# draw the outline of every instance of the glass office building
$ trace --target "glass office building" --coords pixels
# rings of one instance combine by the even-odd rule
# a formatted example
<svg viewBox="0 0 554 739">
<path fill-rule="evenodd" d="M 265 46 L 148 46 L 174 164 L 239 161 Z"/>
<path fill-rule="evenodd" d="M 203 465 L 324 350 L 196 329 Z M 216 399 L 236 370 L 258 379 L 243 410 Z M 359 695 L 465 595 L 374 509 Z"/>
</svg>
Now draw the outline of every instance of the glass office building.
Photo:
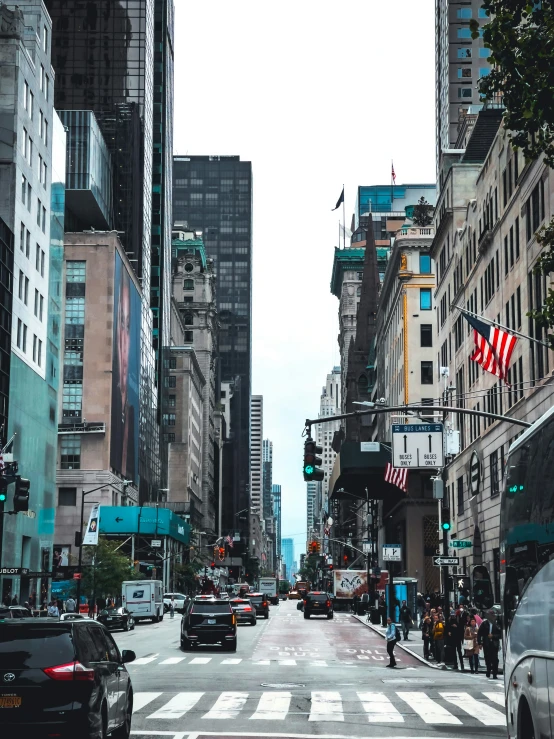
<svg viewBox="0 0 554 739">
<path fill-rule="evenodd" d="M 90 110 L 94 112 L 112 158 L 113 174 L 114 227 L 121 232 L 120 238 L 142 284 L 141 364 L 140 391 L 140 447 L 139 456 L 140 496 L 142 501 L 154 499 L 162 479 L 159 439 L 159 427 L 153 318 L 150 306 L 151 270 L 154 115 L 154 29 L 156 3 L 169 0 L 99 0 L 93 2 L 68 3 L 64 0 L 44 0 L 52 19 L 52 64 L 56 73 L 55 90 L 55 108 L 62 110 Z"/>
<path fill-rule="evenodd" d="M 217 300 L 220 323 L 220 359 L 221 381 L 233 381 L 240 376 L 241 404 L 239 479 L 235 500 L 249 500 L 250 446 L 251 349 L 252 262 L 252 168 L 250 162 L 240 160 L 240 156 L 175 156 L 173 167 L 173 223 L 187 223 L 191 230 L 201 231 L 207 254 L 215 260 L 217 276 Z"/>
</svg>

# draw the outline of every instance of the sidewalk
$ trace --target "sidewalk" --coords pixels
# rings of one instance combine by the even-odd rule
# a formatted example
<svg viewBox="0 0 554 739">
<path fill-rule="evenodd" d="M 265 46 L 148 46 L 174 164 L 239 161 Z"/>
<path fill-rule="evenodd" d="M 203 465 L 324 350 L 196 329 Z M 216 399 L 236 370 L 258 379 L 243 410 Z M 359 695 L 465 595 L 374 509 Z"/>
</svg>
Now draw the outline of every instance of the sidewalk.
<svg viewBox="0 0 554 739">
<path fill-rule="evenodd" d="M 408 641 L 402 640 L 397 643 L 397 647 L 406 651 L 427 666 L 434 669 L 447 669 L 453 670 L 453 668 L 440 666 L 433 661 L 428 661 L 424 659 L 423 640 L 419 629 L 410 630 Z M 386 628 L 380 625 L 375 625 L 367 621 L 366 616 L 358 616 L 352 614 L 355 619 L 385 638 Z M 499 658 L 499 666 L 498 673 L 503 675 L 503 653 L 500 649 Z M 484 660 L 481 653 L 480 659 L 481 671 L 484 671 Z M 464 660 L 464 664 L 465 670 L 469 672 L 468 660 Z"/>
</svg>

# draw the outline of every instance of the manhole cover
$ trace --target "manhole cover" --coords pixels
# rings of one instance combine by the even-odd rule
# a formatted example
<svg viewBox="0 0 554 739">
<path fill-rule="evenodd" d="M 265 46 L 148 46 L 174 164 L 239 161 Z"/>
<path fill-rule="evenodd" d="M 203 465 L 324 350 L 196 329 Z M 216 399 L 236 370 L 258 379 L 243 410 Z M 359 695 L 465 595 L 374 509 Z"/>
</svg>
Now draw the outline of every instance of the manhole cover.
<svg viewBox="0 0 554 739">
<path fill-rule="evenodd" d="M 301 688 L 305 687 L 305 684 L 295 683 L 275 683 L 271 684 L 267 683 L 262 683 L 261 686 L 266 687 L 280 689 L 297 688 Z"/>
</svg>

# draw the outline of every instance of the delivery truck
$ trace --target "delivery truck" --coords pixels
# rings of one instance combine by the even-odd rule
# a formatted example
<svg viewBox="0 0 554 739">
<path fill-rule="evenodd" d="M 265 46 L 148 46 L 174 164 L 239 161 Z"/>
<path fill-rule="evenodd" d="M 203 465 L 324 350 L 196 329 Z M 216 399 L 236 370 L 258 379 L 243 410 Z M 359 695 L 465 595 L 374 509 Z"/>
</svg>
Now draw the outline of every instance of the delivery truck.
<svg viewBox="0 0 554 739">
<path fill-rule="evenodd" d="M 342 605 L 346 609 L 350 607 L 353 603 L 355 595 L 361 600 L 363 595 L 368 593 L 368 579 L 366 570 L 343 569 L 333 571 L 333 585 L 334 607 L 339 611 Z M 381 569 L 379 579 L 375 579 L 371 584 L 377 593 L 384 592 L 386 586 L 389 581 L 389 572 Z"/>
<path fill-rule="evenodd" d="M 259 577 L 259 592 L 260 592 L 266 595 L 272 605 L 278 605 L 279 601 L 278 592 L 278 582 L 277 578 L 273 577 Z"/>
<path fill-rule="evenodd" d="M 142 619 L 151 619 L 155 624 L 163 619 L 164 612 L 163 599 L 164 591 L 162 581 L 156 580 L 137 580 L 135 581 L 124 581 L 122 584 L 122 605 L 130 611 L 136 623 Z"/>
</svg>

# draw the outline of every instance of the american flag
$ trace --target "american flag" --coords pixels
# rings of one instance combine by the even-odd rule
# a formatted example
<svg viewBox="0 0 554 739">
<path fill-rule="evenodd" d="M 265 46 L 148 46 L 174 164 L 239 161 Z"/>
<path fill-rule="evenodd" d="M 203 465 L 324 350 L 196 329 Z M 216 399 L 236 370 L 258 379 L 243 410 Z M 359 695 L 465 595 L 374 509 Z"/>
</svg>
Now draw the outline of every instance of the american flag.
<svg viewBox="0 0 554 739">
<path fill-rule="evenodd" d="M 470 358 L 482 367 L 486 371 L 496 376 L 507 384 L 507 378 L 511 356 L 517 341 L 516 337 L 492 325 L 486 323 L 475 317 L 462 312 L 466 319 L 474 329 L 474 341 L 476 348 Z"/>
<path fill-rule="evenodd" d="M 225 538 L 225 542 L 229 545 L 230 548 L 233 548 L 234 544 L 232 537 L 229 535 L 228 534 Z"/>
<path fill-rule="evenodd" d="M 0 473 L 4 468 L 4 458 L 2 453 L 0 451 Z"/>
<path fill-rule="evenodd" d="M 391 161 L 391 176 L 393 183 L 394 185 L 396 181 L 396 176 L 393 163 Z"/>
<path fill-rule="evenodd" d="M 385 471 L 385 481 L 394 485 L 405 492 L 407 491 L 407 478 L 408 468 L 395 468 L 389 463 L 387 463 Z"/>
</svg>

